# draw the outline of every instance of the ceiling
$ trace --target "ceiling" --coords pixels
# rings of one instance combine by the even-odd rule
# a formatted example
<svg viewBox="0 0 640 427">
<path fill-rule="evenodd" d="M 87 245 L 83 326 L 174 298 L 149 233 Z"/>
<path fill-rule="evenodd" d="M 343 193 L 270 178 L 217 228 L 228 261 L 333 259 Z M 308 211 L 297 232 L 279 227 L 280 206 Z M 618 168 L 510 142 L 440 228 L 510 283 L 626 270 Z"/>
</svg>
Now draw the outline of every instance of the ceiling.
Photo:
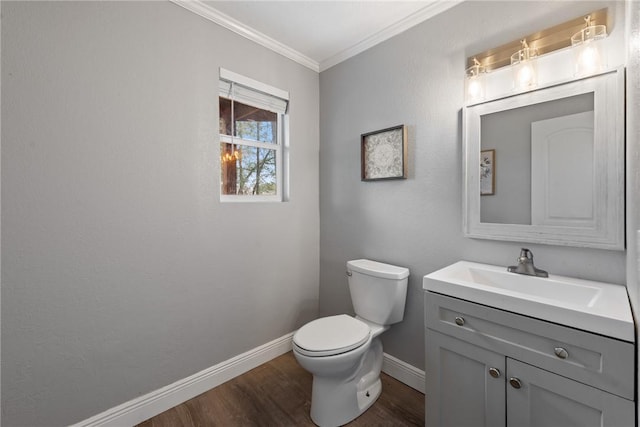
<svg viewBox="0 0 640 427">
<path fill-rule="evenodd" d="M 363 1 L 306 1 L 302 0 L 280 1 L 255 1 L 233 0 L 229 1 L 173 0 L 177 4 L 193 11 L 241 35 L 259 43 L 316 71 L 322 71 L 383 41 L 455 5 L 462 0 L 382 1 L 375 0 Z"/>
</svg>

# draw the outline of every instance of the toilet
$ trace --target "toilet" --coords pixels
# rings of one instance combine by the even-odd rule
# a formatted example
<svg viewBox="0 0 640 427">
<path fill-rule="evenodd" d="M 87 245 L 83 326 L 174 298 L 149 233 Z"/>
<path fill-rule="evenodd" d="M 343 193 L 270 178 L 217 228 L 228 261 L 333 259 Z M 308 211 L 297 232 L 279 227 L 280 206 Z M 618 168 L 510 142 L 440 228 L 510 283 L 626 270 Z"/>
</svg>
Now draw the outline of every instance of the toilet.
<svg viewBox="0 0 640 427">
<path fill-rule="evenodd" d="M 381 393 L 380 375 L 383 357 L 382 345 L 379 336 L 393 324 L 403 320 L 409 269 L 364 259 L 347 261 L 347 274 L 350 293 L 356 316 L 354 317 L 344 314 L 319 318 L 304 325 L 293 335 L 293 353 L 299 364 L 313 375 L 311 417 L 314 423 L 322 427 L 343 425 L 358 417 L 374 403 Z"/>
</svg>

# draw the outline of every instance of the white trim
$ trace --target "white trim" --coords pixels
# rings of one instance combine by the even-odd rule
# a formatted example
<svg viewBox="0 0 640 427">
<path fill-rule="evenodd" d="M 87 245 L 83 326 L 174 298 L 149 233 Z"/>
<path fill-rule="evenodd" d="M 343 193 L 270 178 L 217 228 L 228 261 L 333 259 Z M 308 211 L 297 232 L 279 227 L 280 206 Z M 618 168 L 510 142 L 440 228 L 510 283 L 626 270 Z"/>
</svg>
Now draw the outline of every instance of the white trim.
<svg viewBox="0 0 640 427">
<path fill-rule="evenodd" d="M 270 342 L 232 358 L 164 387 L 124 403 L 69 427 L 115 427 L 134 426 L 184 402 L 292 350 L 292 342 L 294 331 Z M 425 372 L 388 354 L 383 353 L 383 372 L 410 387 L 424 394 L 425 386 Z"/>
<path fill-rule="evenodd" d="M 281 145 L 277 142 L 266 142 L 249 140 L 224 134 L 220 134 L 220 143 L 224 143 L 236 145 L 241 146 L 245 146 L 276 151 L 280 151 Z"/>
<path fill-rule="evenodd" d="M 423 8 L 401 20 L 366 38 L 353 46 L 342 51 L 320 62 L 320 72 L 324 71 L 350 58 L 411 28 L 453 7 L 465 0 L 435 0 Z"/>
<path fill-rule="evenodd" d="M 226 195 L 220 194 L 220 201 L 224 203 L 279 203 L 283 201 L 281 196 L 279 195 Z"/>
<path fill-rule="evenodd" d="M 283 147 L 281 155 L 282 165 L 281 171 L 282 175 L 282 185 L 281 190 L 282 201 L 286 202 L 290 200 L 290 192 L 291 188 L 290 181 L 290 158 L 289 115 L 287 114 L 282 117 L 283 132 L 281 132 L 282 136 L 282 147 Z"/>
<path fill-rule="evenodd" d="M 248 26 L 204 3 L 200 0 L 170 0 L 171 2 L 203 17 L 269 49 L 316 72 L 325 71 L 333 66 L 354 56 L 443 12 L 465 0 L 435 0 L 423 8 L 405 18 L 370 36 L 351 47 L 344 50 L 339 53 L 319 62 L 280 42 Z"/>
<path fill-rule="evenodd" d="M 425 393 L 425 382 L 426 380 L 425 371 L 419 369 L 409 364 L 386 353 L 383 353 L 383 362 L 382 371 L 399 381 L 423 394 Z"/>
<path fill-rule="evenodd" d="M 179 381 L 147 394 L 131 400 L 76 424 L 70 427 L 123 426 L 132 426 L 140 423 L 211 389 L 285 353 L 292 350 L 292 332 L 275 340 L 220 363 Z"/>
<path fill-rule="evenodd" d="M 199 15 L 223 27 L 265 47 L 314 71 L 319 73 L 319 66 L 318 62 L 268 36 L 242 23 L 208 5 L 199 0 L 169 0 L 173 3 Z"/>
</svg>

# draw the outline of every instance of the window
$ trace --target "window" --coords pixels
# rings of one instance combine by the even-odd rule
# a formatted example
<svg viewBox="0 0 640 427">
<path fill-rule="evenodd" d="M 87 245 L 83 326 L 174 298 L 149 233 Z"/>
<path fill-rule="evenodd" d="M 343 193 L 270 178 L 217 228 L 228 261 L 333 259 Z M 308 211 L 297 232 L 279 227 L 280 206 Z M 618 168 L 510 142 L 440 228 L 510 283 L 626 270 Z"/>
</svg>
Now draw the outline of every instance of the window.
<svg viewBox="0 0 640 427">
<path fill-rule="evenodd" d="M 221 201 L 283 201 L 285 126 L 286 112 L 289 98 L 288 93 L 226 70 L 220 69 L 219 117 L 221 180 Z"/>
</svg>

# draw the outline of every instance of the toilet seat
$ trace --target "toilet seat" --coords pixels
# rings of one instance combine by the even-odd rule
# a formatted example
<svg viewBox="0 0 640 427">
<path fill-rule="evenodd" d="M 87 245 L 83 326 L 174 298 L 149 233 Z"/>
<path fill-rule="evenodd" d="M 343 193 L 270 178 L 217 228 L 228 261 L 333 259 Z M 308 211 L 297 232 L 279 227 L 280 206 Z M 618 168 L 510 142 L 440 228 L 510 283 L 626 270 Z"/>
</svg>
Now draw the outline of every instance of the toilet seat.
<svg viewBox="0 0 640 427">
<path fill-rule="evenodd" d="M 310 322 L 302 327 L 294 334 L 293 341 L 296 350 L 304 355 L 315 357 L 336 355 L 353 350 L 365 344 L 370 339 L 371 333 L 370 328 L 366 323 L 347 315 L 343 314 L 334 316 L 324 317 Z"/>
</svg>

